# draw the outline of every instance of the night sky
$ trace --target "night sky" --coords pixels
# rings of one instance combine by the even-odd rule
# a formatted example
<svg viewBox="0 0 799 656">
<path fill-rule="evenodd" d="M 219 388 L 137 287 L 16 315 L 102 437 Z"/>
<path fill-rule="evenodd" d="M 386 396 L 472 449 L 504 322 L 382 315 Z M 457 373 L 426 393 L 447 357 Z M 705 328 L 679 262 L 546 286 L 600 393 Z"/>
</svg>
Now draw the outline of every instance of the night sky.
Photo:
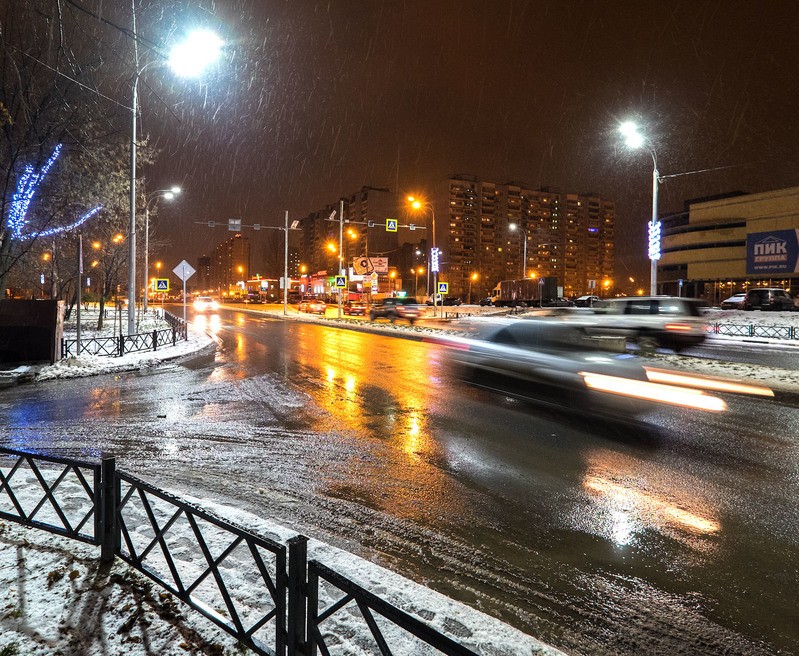
<svg viewBox="0 0 799 656">
<path fill-rule="evenodd" d="M 141 99 L 143 128 L 163 150 L 158 163 L 144 172 L 150 189 L 181 183 L 186 191 L 178 206 L 162 206 L 155 231 L 174 245 L 155 254 L 169 263 L 194 259 L 230 235 L 223 229 L 197 226 L 192 222 L 240 217 L 246 223 L 281 225 L 285 209 L 296 219 L 368 184 L 415 193 L 455 172 L 497 182 L 515 181 L 607 196 L 617 202 L 617 276 L 647 276 L 644 229 L 650 213 L 652 162 L 646 150 L 629 152 L 615 132 L 621 119 L 637 118 L 656 147 L 662 175 L 719 167 L 732 168 L 669 179 L 661 187 L 661 211 L 679 211 L 684 200 L 734 190 L 761 191 L 799 184 L 797 4 L 790 2 L 738 2 L 732 1 L 648 2 L 457 0 L 222 0 L 205 3 L 142 1 L 139 31 L 155 42 L 178 36 L 185 25 L 214 26 L 226 42 L 225 57 L 202 81 L 177 81 L 156 65 L 146 71 Z M 264 233 L 249 233 L 256 251 Z"/>
</svg>

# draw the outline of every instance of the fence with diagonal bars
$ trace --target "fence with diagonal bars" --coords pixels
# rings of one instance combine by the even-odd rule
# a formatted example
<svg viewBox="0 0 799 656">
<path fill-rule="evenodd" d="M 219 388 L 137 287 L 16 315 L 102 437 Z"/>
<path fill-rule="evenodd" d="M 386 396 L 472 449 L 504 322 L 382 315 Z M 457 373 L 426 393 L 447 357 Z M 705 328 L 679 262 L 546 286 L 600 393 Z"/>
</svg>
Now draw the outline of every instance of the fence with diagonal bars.
<svg viewBox="0 0 799 656">
<path fill-rule="evenodd" d="M 708 332 L 715 334 L 731 336 L 754 337 L 789 340 L 799 340 L 799 326 L 779 325 L 743 324 L 720 323 L 707 325 Z"/>
<path fill-rule="evenodd" d="M 119 357 L 128 353 L 146 351 L 156 351 L 160 348 L 176 345 L 177 341 L 188 340 L 187 323 L 168 312 L 164 312 L 164 320 L 169 324 L 169 328 L 128 335 L 119 335 L 81 339 L 79 348 L 77 339 L 62 338 L 61 349 L 62 358 L 76 357 L 82 354 L 115 357 Z"/>
<path fill-rule="evenodd" d="M 297 535 L 284 545 L 218 518 L 194 505 L 116 469 L 114 458 L 103 458 L 100 464 L 0 448 L 0 518 L 100 546 L 100 558 L 106 563 L 118 556 L 258 654 L 272 656 L 313 656 L 339 653 L 331 645 L 341 644 L 342 632 L 348 643 L 362 645 L 360 653 L 392 655 L 392 644 L 403 644 L 402 653 L 413 642 L 413 653 L 437 653 L 455 656 L 477 656 L 475 652 L 416 617 L 387 602 L 350 579 L 315 560 L 307 561 L 307 537 Z M 336 621 L 346 613 L 346 621 Z M 352 621 L 357 614 L 361 624 Z"/>
</svg>

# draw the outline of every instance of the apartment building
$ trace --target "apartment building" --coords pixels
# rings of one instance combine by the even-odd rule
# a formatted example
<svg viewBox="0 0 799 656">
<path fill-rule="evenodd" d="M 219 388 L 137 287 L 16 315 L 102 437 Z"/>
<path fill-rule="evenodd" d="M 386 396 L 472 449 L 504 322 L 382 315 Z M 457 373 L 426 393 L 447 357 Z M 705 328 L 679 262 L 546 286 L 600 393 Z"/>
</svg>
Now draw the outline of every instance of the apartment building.
<svg viewBox="0 0 799 656">
<path fill-rule="evenodd" d="M 475 298 L 488 292 L 499 280 L 526 277 L 556 277 L 566 296 L 580 295 L 599 288 L 602 281 L 613 276 L 615 207 L 613 202 L 596 194 L 565 193 L 549 188 L 532 189 L 519 182 L 498 183 L 480 180 L 474 176 L 458 174 L 447 179 L 437 201 L 437 207 L 446 208 L 444 214 L 439 210 L 438 241 L 443 251 L 442 279 L 449 281 L 450 294 L 465 296 L 470 286 Z"/>
</svg>

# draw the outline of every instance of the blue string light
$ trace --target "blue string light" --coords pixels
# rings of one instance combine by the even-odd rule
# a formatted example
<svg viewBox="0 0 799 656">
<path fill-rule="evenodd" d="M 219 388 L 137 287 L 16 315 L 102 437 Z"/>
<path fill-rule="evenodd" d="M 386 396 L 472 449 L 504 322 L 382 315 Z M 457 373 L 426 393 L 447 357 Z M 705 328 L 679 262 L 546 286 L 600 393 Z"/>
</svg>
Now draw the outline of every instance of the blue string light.
<svg viewBox="0 0 799 656">
<path fill-rule="evenodd" d="M 54 148 L 51 155 L 38 172 L 32 165 L 26 165 L 17 183 L 16 189 L 11 201 L 7 222 L 12 238 L 18 240 L 34 237 L 46 237 L 73 230 L 90 219 L 102 209 L 102 205 L 98 205 L 84 214 L 75 222 L 66 226 L 62 226 L 37 233 L 23 234 L 26 223 L 27 214 L 34 196 L 39 186 L 59 156 L 62 148 L 61 143 Z"/>
</svg>

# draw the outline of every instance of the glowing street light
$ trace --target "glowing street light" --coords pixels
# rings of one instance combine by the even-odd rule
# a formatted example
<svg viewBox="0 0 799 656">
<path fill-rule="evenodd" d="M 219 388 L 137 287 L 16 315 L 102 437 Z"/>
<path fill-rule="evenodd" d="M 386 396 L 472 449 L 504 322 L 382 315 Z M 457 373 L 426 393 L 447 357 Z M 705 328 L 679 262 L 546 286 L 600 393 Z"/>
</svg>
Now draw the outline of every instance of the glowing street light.
<svg viewBox="0 0 799 656">
<path fill-rule="evenodd" d="M 407 199 L 413 209 L 418 211 L 423 208 L 429 209 L 431 213 L 432 223 L 431 248 L 430 246 L 429 271 L 433 272 L 434 279 L 433 290 L 433 315 L 437 316 L 438 282 L 438 274 L 439 270 L 438 261 L 438 252 L 435 245 L 436 230 L 435 223 L 435 211 L 432 204 L 408 195 Z"/>
<path fill-rule="evenodd" d="M 129 207 L 130 217 L 128 230 L 129 248 L 128 306 L 127 327 L 128 336 L 135 333 L 136 273 L 136 181 L 137 147 L 138 88 L 139 81 L 143 73 L 152 61 L 140 67 L 138 48 L 138 38 L 136 26 L 135 0 L 132 1 L 132 36 L 134 64 L 131 98 L 130 184 L 130 194 Z M 218 36 L 207 30 L 202 30 L 189 34 L 185 41 L 173 47 L 168 60 L 173 71 L 181 77 L 197 77 L 221 54 L 222 43 Z"/>
<path fill-rule="evenodd" d="M 522 265 L 521 278 L 526 278 L 527 254 L 527 247 L 528 235 L 527 231 L 522 228 L 516 223 L 510 223 L 508 226 L 509 230 L 514 231 L 518 230 L 524 235 L 523 248 L 523 256 Z"/>
<path fill-rule="evenodd" d="M 151 203 L 157 203 L 158 198 L 162 198 L 172 201 L 181 191 L 180 186 L 174 186 L 168 189 L 157 190 L 152 192 L 148 195 L 145 207 L 145 247 L 144 280 L 143 311 L 146 315 L 149 292 L 148 280 L 149 274 L 149 215 Z"/>
<path fill-rule="evenodd" d="M 656 152 L 653 143 L 640 132 L 637 124 L 631 121 L 626 121 L 619 126 L 619 130 L 627 146 L 634 149 L 646 147 L 652 158 L 653 164 L 652 187 L 652 212 L 651 219 L 648 225 L 648 254 L 650 261 L 650 286 L 652 295 L 657 295 L 657 262 L 661 256 L 660 242 L 661 236 L 661 226 L 658 216 L 658 186 L 661 181 L 658 169 Z"/>
</svg>

